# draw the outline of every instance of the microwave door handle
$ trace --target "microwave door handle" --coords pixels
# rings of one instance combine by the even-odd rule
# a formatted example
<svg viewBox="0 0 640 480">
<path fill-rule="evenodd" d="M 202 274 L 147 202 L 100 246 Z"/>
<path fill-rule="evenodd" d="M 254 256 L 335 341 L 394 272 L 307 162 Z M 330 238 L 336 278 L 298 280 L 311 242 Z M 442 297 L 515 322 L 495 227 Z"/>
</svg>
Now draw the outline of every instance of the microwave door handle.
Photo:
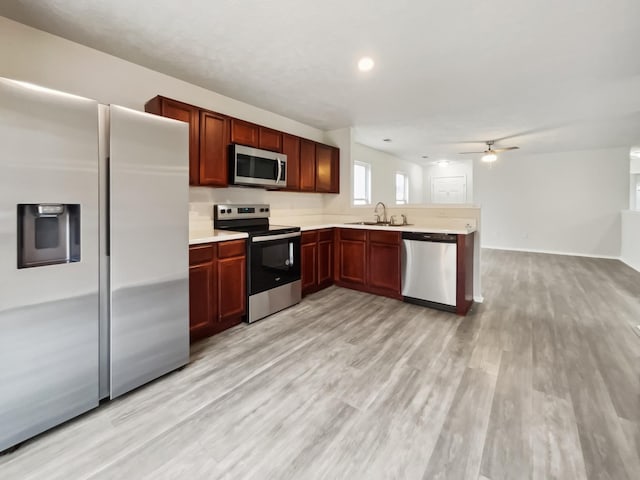
<svg viewBox="0 0 640 480">
<path fill-rule="evenodd" d="M 277 175 L 276 183 L 278 183 L 281 181 L 282 171 L 282 164 L 281 159 L 278 158 L 277 161 L 278 168 Z"/>
</svg>

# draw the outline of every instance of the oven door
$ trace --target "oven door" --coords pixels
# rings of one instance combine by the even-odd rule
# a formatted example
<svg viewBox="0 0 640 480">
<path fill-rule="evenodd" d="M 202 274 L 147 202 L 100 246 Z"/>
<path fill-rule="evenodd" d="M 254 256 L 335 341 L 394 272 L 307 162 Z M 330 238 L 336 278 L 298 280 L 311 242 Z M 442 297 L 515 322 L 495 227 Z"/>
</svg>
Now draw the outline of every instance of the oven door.
<svg viewBox="0 0 640 480">
<path fill-rule="evenodd" d="M 256 236 L 252 237 L 250 245 L 250 267 L 248 292 L 252 295 L 296 281 L 301 279 L 300 260 L 300 232 Z"/>
</svg>

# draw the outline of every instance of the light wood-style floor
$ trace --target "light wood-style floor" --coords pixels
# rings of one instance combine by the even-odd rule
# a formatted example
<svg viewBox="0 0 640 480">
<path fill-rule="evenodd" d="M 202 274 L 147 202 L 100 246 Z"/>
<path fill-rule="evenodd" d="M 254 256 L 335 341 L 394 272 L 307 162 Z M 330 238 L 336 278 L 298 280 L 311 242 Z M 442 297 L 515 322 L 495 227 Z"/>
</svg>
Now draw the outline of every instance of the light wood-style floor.
<svg viewBox="0 0 640 480">
<path fill-rule="evenodd" d="M 584 479 L 640 479 L 640 338 L 631 327 L 640 320 L 640 274 L 616 261 L 484 250 L 483 254 L 484 302 L 463 318 L 375 296 L 333 287 L 304 299 L 301 304 L 250 326 L 242 325 L 195 346 L 191 365 L 29 442 L 11 454 L 0 457 L 0 479 L 316 479 Z"/>
</svg>

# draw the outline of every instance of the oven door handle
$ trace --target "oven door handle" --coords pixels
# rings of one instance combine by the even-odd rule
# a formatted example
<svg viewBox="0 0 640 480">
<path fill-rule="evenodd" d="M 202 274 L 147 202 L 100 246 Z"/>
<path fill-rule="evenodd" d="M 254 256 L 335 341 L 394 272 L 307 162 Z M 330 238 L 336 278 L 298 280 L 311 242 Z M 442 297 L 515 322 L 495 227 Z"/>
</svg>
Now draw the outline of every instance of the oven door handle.
<svg viewBox="0 0 640 480">
<path fill-rule="evenodd" d="M 265 236 L 257 236 L 252 238 L 252 243 L 256 243 L 277 240 L 291 238 L 300 237 L 302 233 L 298 232 L 292 232 L 294 233 L 281 234 Z"/>
</svg>

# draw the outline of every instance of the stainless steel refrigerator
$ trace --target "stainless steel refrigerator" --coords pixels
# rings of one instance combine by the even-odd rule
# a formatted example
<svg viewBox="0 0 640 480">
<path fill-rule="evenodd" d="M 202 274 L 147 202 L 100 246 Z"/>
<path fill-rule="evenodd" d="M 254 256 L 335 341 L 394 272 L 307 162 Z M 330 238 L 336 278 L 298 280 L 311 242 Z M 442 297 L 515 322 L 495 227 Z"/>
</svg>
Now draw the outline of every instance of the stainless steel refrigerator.
<svg viewBox="0 0 640 480">
<path fill-rule="evenodd" d="M 18 443 L 97 406 L 100 398 L 114 398 L 187 363 L 189 354 L 188 331 L 188 126 L 184 123 L 120 107 L 100 105 L 95 101 L 0 77 L 0 452 Z"/>
</svg>

